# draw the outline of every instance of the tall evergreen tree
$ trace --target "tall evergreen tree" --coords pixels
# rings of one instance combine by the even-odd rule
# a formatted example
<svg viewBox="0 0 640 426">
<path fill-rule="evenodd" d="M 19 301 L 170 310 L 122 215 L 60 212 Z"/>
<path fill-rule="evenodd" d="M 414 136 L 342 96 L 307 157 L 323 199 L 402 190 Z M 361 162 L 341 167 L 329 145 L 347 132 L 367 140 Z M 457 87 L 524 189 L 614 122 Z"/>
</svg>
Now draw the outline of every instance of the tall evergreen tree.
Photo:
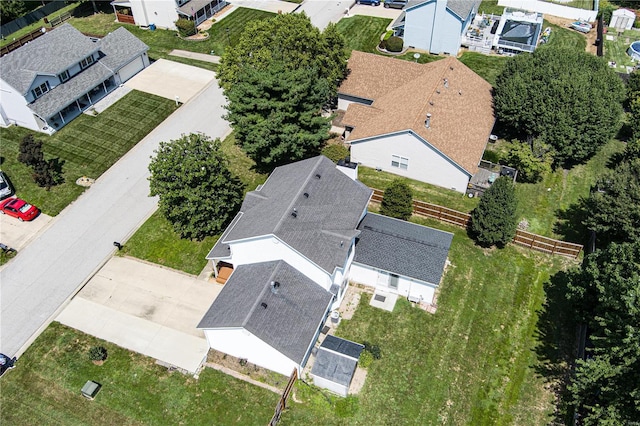
<svg viewBox="0 0 640 426">
<path fill-rule="evenodd" d="M 413 196 L 412 191 L 408 184 L 403 179 L 395 179 L 385 190 L 381 206 L 380 213 L 384 215 L 403 220 L 408 220 L 411 216 L 413 212 Z"/>
<path fill-rule="evenodd" d="M 479 205 L 472 211 L 471 218 L 470 231 L 471 237 L 475 239 L 478 244 L 485 247 L 496 245 L 500 247 L 504 246 L 514 238 L 517 225 L 516 208 L 517 210 L 517 200 L 515 194 L 514 184 L 510 178 L 503 176 L 497 179 L 489 189 L 485 192 L 480 200 Z"/>
</svg>

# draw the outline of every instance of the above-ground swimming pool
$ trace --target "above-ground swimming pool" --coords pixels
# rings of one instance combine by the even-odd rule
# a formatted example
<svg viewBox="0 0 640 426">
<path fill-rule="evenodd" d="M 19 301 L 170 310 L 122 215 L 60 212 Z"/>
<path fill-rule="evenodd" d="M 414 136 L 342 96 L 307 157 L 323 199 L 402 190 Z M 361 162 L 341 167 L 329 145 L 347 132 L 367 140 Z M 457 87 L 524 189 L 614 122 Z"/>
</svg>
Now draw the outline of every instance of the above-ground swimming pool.
<svg viewBox="0 0 640 426">
<path fill-rule="evenodd" d="M 640 62 L 640 41 L 634 41 L 630 46 L 627 51 L 628 55 L 635 60 L 639 60 Z"/>
</svg>

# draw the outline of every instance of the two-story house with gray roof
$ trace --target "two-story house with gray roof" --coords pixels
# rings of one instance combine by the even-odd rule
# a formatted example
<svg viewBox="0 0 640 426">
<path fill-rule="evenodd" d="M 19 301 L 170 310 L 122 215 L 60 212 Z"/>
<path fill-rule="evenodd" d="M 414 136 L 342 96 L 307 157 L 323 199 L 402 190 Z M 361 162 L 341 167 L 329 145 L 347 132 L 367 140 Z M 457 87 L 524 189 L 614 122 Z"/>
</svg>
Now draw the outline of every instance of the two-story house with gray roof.
<svg viewBox="0 0 640 426">
<path fill-rule="evenodd" d="M 296 368 L 299 372 L 305 365 L 330 312 L 341 304 L 349 280 L 407 297 L 413 301 L 430 303 L 444 271 L 452 234 L 366 212 L 372 191 L 357 180 L 357 169 L 337 166 L 323 155 L 276 168 L 262 186 L 247 194 L 240 211 L 208 254 L 217 277 L 224 275 L 224 287 L 203 317 L 198 326 L 204 333 L 211 348 L 286 375 Z"/>
<path fill-rule="evenodd" d="M 64 24 L 4 56 L 0 60 L 0 126 L 16 125 L 37 131 L 52 133 L 69 122 L 149 64 L 147 53 L 148 46 L 123 28 L 119 28 L 101 39 L 86 36 L 69 24 Z"/>
<path fill-rule="evenodd" d="M 395 34 L 404 38 L 404 48 L 411 47 L 427 51 L 434 54 L 448 54 L 456 56 L 460 48 L 462 37 L 468 29 L 478 11 L 480 0 L 409 0 L 404 10 L 392 25 Z"/>
</svg>

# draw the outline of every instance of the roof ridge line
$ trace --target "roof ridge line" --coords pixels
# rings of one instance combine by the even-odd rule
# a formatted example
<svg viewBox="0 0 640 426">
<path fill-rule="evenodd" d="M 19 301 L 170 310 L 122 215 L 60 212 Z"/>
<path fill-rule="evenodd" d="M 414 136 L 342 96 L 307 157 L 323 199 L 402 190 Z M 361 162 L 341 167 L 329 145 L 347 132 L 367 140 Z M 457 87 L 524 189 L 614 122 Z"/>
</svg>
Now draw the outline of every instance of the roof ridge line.
<svg viewBox="0 0 640 426">
<path fill-rule="evenodd" d="M 245 328 L 249 320 L 257 308 L 258 304 L 262 303 L 263 297 L 268 290 L 268 286 L 263 286 L 263 288 L 259 295 L 256 299 L 250 310 L 248 312 L 242 323 L 242 327 Z M 273 278 L 276 273 L 279 269 L 281 260 L 274 261 L 269 261 L 264 263 L 272 262 L 276 262 L 276 265 L 272 272 L 269 276 L 269 282 L 274 281 Z"/>
<path fill-rule="evenodd" d="M 430 94 L 425 100 L 425 102 L 418 112 L 413 124 L 412 129 L 418 126 L 421 120 L 421 115 L 427 104 L 431 102 L 434 96 L 434 92 L 438 91 L 439 83 L 441 81 L 443 81 L 448 66 L 444 66 L 440 74 L 440 78 L 433 88 Z M 451 62 L 451 60 L 456 58 L 449 57 L 439 61 L 431 62 L 434 64 L 439 62 L 446 65 Z M 419 76 L 422 77 L 428 72 L 426 71 Z M 435 107 L 435 101 L 433 105 Z"/>
</svg>

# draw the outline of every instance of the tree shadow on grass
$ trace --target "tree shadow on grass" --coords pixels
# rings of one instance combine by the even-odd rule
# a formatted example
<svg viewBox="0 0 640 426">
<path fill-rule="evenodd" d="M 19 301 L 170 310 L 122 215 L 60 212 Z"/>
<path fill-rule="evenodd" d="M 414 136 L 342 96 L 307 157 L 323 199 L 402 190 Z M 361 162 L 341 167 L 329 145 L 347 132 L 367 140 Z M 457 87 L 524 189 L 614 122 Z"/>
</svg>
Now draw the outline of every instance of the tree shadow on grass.
<svg viewBox="0 0 640 426">
<path fill-rule="evenodd" d="M 561 235 L 563 240 L 569 242 L 586 245 L 588 243 L 589 233 L 588 229 L 583 224 L 584 221 L 588 213 L 585 208 L 583 200 L 579 200 L 577 203 L 573 203 L 565 209 L 560 209 L 556 211 L 556 216 L 558 219 L 554 226 L 554 233 Z"/>
<path fill-rule="evenodd" d="M 572 368 L 575 359 L 577 322 L 573 314 L 575 308 L 565 297 L 569 280 L 569 274 L 565 271 L 560 271 L 551 277 L 544 287 L 546 295 L 546 300 L 539 312 L 536 332 L 538 343 L 536 351 L 538 361 L 535 366 L 536 373 L 545 378 L 548 386 L 556 396 L 556 407 L 553 423 L 562 424 L 570 424 L 573 414 L 573 410 L 570 400 L 570 395 L 567 389 L 570 380 Z"/>
</svg>

